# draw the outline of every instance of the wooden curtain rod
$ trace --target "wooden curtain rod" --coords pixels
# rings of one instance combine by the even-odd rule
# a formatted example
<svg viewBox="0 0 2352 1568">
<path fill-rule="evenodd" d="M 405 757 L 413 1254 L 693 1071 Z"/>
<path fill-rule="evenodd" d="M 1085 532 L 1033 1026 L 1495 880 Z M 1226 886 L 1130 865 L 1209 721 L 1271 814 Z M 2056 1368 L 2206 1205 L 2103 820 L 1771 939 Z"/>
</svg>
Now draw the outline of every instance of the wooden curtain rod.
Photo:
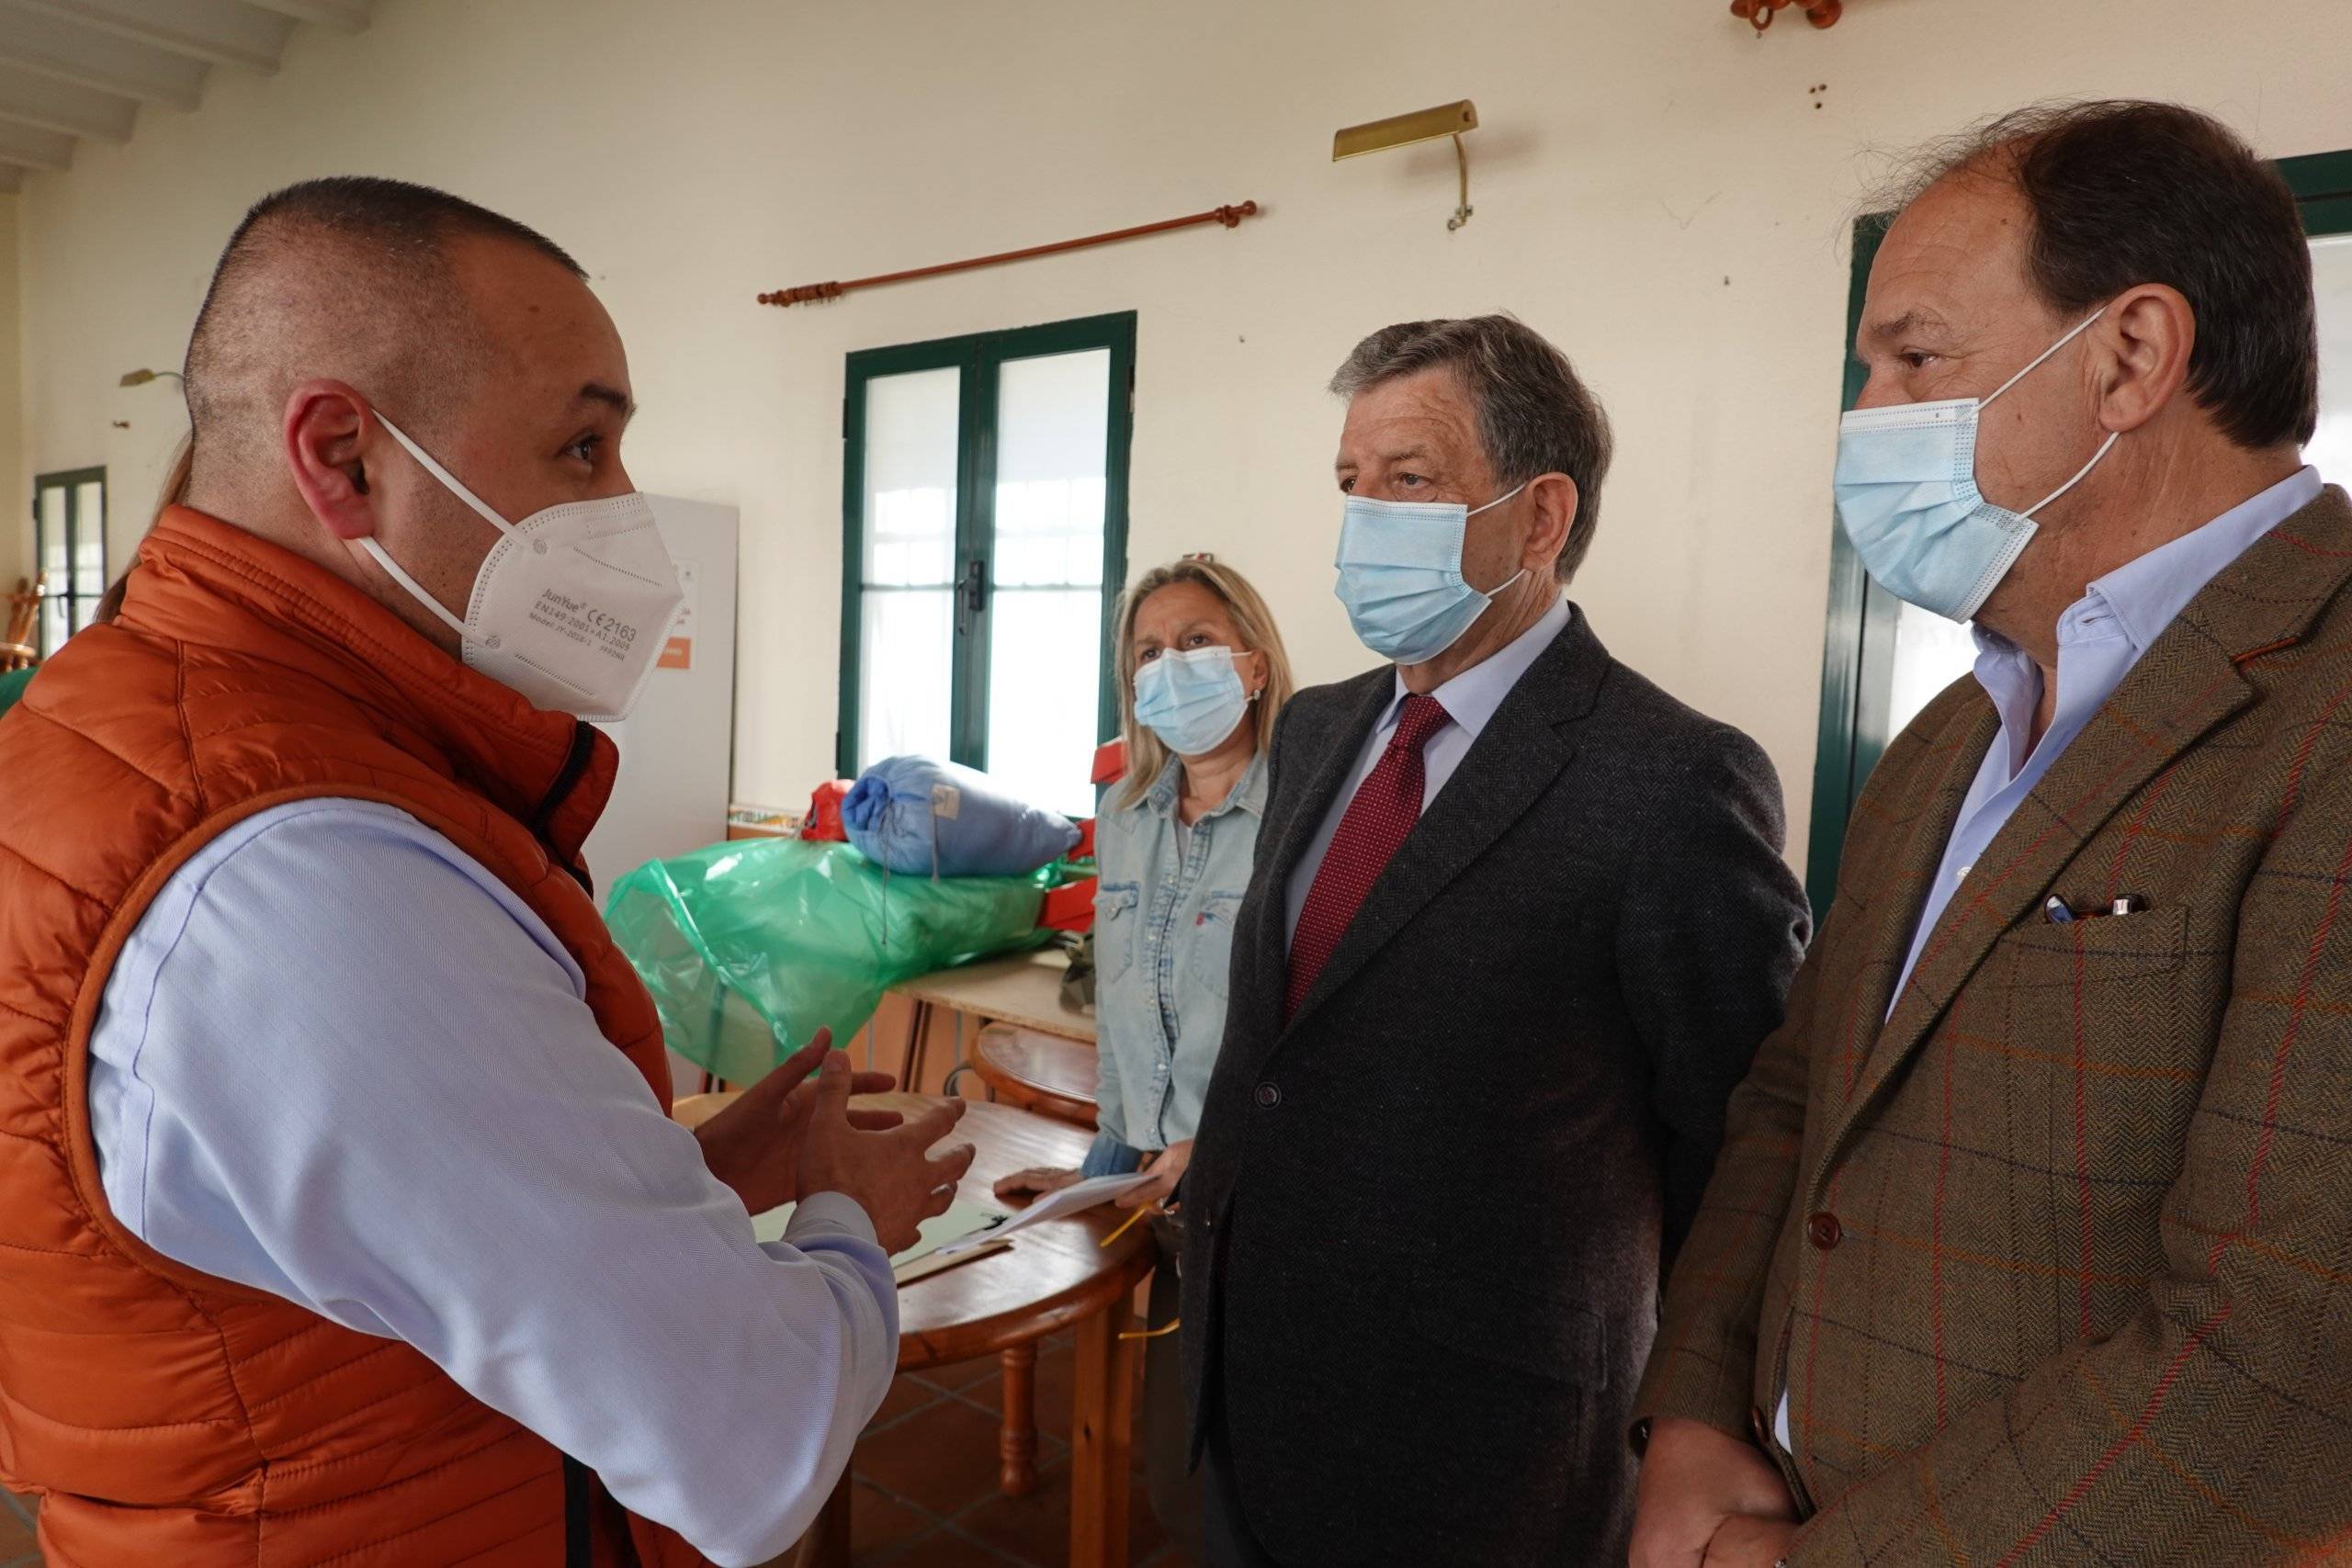
<svg viewBox="0 0 2352 1568">
<path fill-rule="evenodd" d="M 1075 239 L 959 261 L 862 278 L 795 287 L 758 295 L 759 303 L 782 307 L 838 299 L 854 290 L 941 276 L 1091 247 L 1213 222 L 1230 229 L 1261 210 L 1253 199 L 1167 220 Z"/>
</svg>

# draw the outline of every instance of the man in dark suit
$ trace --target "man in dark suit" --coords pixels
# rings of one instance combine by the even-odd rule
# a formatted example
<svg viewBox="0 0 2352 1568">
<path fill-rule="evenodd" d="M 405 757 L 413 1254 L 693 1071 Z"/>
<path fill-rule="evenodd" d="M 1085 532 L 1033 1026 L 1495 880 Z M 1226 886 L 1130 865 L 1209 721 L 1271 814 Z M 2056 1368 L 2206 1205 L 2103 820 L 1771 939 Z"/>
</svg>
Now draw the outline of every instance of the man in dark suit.
<svg viewBox="0 0 2352 1568">
<path fill-rule="evenodd" d="M 1332 385 L 1351 400 L 1337 468 L 1344 501 L 1340 592 L 1359 634 L 1390 666 L 1297 696 L 1280 720 L 1251 887 L 1236 933 L 1227 1032 L 1185 1187 L 1182 1332 L 1213 1563 L 1623 1563 L 1633 1511 L 1634 1460 L 1623 1437 L 1633 1391 L 1654 1335 L 1661 1262 L 1688 1226 L 1715 1160 L 1727 1096 L 1780 1017 L 1809 924 L 1799 886 L 1781 858 L 1784 825 L 1778 777 L 1750 739 L 1687 708 L 1611 658 L 1562 590 L 1590 546 L 1610 446 L 1605 416 L 1556 349 L 1513 318 L 1498 316 L 1391 326 L 1360 344 Z"/>
</svg>

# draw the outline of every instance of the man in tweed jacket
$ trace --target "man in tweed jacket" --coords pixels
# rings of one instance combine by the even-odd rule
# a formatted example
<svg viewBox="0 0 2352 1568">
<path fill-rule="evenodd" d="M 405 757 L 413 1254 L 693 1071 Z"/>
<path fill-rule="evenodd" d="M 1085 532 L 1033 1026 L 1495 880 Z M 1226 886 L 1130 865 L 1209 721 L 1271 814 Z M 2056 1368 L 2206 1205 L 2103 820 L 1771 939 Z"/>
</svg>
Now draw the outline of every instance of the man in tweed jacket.
<svg viewBox="0 0 2352 1568">
<path fill-rule="evenodd" d="M 1634 1565 L 2243 1563 L 2352 1555 L 2352 502 L 2299 462 L 2317 417 L 2317 357 L 2309 254 L 2285 185 L 2222 126 L 2172 106 L 2109 104 L 2027 111 L 1943 156 L 1884 239 L 1861 324 L 1867 409 L 1986 398 L 1978 444 L 1949 484 L 2011 520 L 2104 457 L 2043 509 L 2014 564 L 1969 557 L 1966 530 L 1906 527 L 1937 485 L 1892 505 L 1856 488 L 1882 447 L 1849 426 L 1840 459 L 1840 510 L 1873 574 L 1929 607 L 1974 618 L 1983 657 L 1890 746 L 1854 811 L 1835 901 L 1777 1031 L 1733 1101 L 1724 1151 L 1671 1281 L 1634 1436 L 1646 1446 Z M 1994 584 L 1974 604 L 1942 591 L 1973 573 Z"/>
</svg>

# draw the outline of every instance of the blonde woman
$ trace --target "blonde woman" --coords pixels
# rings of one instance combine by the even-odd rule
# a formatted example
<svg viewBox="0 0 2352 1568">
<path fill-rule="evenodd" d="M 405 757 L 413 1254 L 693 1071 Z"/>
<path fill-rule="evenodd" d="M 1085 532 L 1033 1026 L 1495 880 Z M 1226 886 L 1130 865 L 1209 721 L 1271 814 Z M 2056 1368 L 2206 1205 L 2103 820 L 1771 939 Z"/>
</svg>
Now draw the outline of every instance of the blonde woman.
<svg viewBox="0 0 2352 1568">
<path fill-rule="evenodd" d="M 1081 1170 L 1031 1168 L 1003 1179 L 995 1190 L 1006 1199 L 1047 1192 L 1088 1176 L 1147 1169 L 1157 1179 L 1121 1201 L 1128 1208 L 1167 1201 L 1182 1180 L 1224 1029 L 1233 924 L 1249 882 L 1266 789 L 1265 759 L 1280 709 L 1295 690 L 1287 658 L 1264 600 L 1236 570 L 1204 558 L 1187 558 L 1148 571 L 1122 598 L 1114 655 L 1128 771 L 1097 821 L 1096 982 L 1099 1065 L 1097 1136 Z M 1147 1447 L 1155 1506 L 1179 1541 L 1197 1540 L 1196 1509 L 1183 1495 L 1182 1412 L 1173 1369 L 1148 1366 Z M 1153 1324 L 1173 1317 L 1174 1269 L 1164 1268 L 1153 1289 Z M 1162 1258 L 1173 1259 L 1178 1237 L 1163 1235 Z M 1154 1341 L 1172 1356 L 1176 1340 Z"/>
</svg>

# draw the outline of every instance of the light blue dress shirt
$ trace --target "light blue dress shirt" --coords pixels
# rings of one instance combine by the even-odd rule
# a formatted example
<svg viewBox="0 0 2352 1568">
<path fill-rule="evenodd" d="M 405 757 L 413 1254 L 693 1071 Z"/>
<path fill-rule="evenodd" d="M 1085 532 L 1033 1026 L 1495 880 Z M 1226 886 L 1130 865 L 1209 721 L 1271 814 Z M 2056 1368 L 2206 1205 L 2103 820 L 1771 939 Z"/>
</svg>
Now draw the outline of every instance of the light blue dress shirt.
<svg viewBox="0 0 2352 1568">
<path fill-rule="evenodd" d="M 2041 675 L 2030 656 L 1996 634 L 1977 626 L 1975 675 L 2000 716 L 2000 731 L 1972 784 L 1923 906 L 1896 994 L 1898 998 L 1942 913 L 1973 865 L 2014 812 L 2167 626 L 2202 589 L 2265 534 L 2319 498 L 2323 486 L 2318 471 L 2308 467 L 2211 522 L 2115 570 L 2093 583 L 2058 621 L 2057 694 L 2051 725 L 2037 745 L 2031 741 L 2032 720 L 2041 697 Z"/>
<path fill-rule="evenodd" d="M 2308 467 L 2209 523 L 2098 579 L 2058 621 L 2057 693 L 2052 723 L 2036 745 L 2030 736 L 2041 693 L 2041 675 L 2030 657 L 2007 639 L 1979 626 L 1973 632 L 1979 653 L 1973 672 L 1994 704 L 2001 727 L 1972 783 L 1921 909 L 1894 998 L 1899 999 L 1928 939 L 1959 887 L 2013 813 L 2181 611 L 2246 549 L 2278 525 L 2319 499 L 2324 485 L 2316 470 Z M 1792 1449 L 1789 1394 L 1783 1390 L 1775 1418 L 1775 1435 L 1783 1450 Z"/>
<path fill-rule="evenodd" d="M 640 1076 L 597 1030 L 579 967 L 540 919 L 487 870 L 406 813 L 369 802 L 311 799 L 263 812 L 220 835 L 171 877 L 131 934 L 106 984 L 90 1050 L 89 1111 L 107 1201 L 131 1233 L 181 1264 L 282 1297 L 357 1332 L 407 1341 L 469 1391 L 594 1470 L 623 1506 L 671 1527 L 718 1564 L 764 1562 L 804 1533 L 896 1369 L 895 1284 L 865 1212 L 842 1194 L 815 1194 L 798 1205 L 785 1241 L 760 1246 L 741 1201 L 709 1174 L 694 1134 L 663 1116 Z"/>
<path fill-rule="evenodd" d="M 1435 800 L 1500 705 L 1538 658 L 1568 626 L 1573 609 L 1564 596 L 1532 627 L 1487 659 L 1453 677 L 1431 693 L 1453 721 L 1426 741 L 1423 751 L 1424 774 L 1423 812 Z M 1287 932 L 1293 941 L 1312 884 L 1349 805 L 1385 751 L 1398 723 L 1408 693 L 1401 672 L 1396 675 L 1394 698 L 1359 751 L 1358 761 L 1344 787 L 1338 793 L 1287 884 Z"/>
<path fill-rule="evenodd" d="M 1095 946 L 1098 1039 L 1098 1126 L 1102 1134 L 1132 1150 L 1156 1151 L 1193 1137 L 1223 1036 L 1234 925 L 1250 881 L 1266 789 L 1265 760 L 1254 758 L 1226 800 L 1180 833 L 1177 815 L 1182 780 L 1182 760 L 1171 758 L 1142 800 L 1098 817 Z"/>
</svg>

